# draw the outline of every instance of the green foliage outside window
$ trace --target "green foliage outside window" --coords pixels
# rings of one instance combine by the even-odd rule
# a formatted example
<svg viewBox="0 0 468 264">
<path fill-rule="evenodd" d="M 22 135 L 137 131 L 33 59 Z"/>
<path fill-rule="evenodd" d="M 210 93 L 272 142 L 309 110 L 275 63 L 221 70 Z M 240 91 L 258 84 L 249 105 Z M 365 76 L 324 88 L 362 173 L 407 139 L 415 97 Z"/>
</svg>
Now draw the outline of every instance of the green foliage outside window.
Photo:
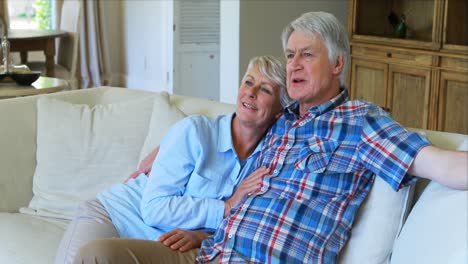
<svg viewBox="0 0 468 264">
<path fill-rule="evenodd" d="M 36 15 L 35 13 L 34 21 L 37 23 L 38 29 L 51 29 L 51 1 L 49 0 L 36 0 L 34 5 L 35 7 Z"/>
</svg>

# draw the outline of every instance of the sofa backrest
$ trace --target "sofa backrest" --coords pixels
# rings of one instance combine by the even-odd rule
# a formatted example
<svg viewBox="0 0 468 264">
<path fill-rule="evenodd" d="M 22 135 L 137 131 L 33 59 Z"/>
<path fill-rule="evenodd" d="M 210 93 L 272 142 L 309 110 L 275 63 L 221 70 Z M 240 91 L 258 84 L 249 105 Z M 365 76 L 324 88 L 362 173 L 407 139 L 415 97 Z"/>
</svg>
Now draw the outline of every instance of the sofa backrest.
<svg viewBox="0 0 468 264">
<path fill-rule="evenodd" d="M 170 98 L 171 103 L 178 107 L 183 112 L 188 115 L 192 115 L 196 114 L 210 116 L 208 117 L 213 117 L 217 116 L 221 114 L 225 114 L 230 113 L 235 111 L 235 105 L 199 98 L 177 95 L 171 95 Z"/>
<path fill-rule="evenodd" d="M 37 112 L 36 108 L 37 100 L 40 96 L 46 96 L 77 104 L 85 104 L 92 106 L 100 103 L 105 104 L 149 96 L 154 96 L 153 92 L 107 87 L 81 90 L 34 96 L 0 100 L 0 212 L 16 212 L 20 207 L 27 206 L 32 196 L 32 184 L 33 176 L 36 165 L 36 140 Z M 235 110 L 236 105 L 212 101 L 205 99 L 176 95 L 170 95 L 170 101 L 188 115 L 195 114 L 200 114 L 213 117 L 220 114 L 229 113 Z M 468 138 L 466 135 L 432 131 L 424 131 L 435 146 L 450 149 L 454 149 Z M 416 197 L 422 192 L 427 182 L 421 180 L 416 187 Z"/>
</svg>

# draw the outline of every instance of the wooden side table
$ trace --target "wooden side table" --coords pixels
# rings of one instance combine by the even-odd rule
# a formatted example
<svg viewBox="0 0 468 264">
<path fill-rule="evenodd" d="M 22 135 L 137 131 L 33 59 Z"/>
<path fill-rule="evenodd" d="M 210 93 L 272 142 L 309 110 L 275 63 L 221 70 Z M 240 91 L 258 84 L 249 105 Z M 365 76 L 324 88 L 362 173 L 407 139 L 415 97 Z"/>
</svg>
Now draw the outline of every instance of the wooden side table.
<svg viewBox="0 0 468 264">
<path fill-rule="evenodd" d="M 17 85 L 14 81 L 10 82 L 0 82 L 0 99 L 5 98 L 23 96 L 42 94 L 51 93 L 61 91 L 65 89 L 68 85 L 67 81 L 62 79 L 47 77 L 41 77 L 29 86 L 21 86 Z"/>
<path fill-rule="evenodd" d="M 43 51 L 45 56 L 46 62 L 46 76 L 54 76 L 54 67 L 55 45 L 55 38 L 59 38 L 67 36 L 67 32 L 62 30 L 9 30 L 8 40 L 10 41 L 10 52 L 20 52 L 21 61 L 22 65 L 27 63 L 27 51 Z"/>
</svg>

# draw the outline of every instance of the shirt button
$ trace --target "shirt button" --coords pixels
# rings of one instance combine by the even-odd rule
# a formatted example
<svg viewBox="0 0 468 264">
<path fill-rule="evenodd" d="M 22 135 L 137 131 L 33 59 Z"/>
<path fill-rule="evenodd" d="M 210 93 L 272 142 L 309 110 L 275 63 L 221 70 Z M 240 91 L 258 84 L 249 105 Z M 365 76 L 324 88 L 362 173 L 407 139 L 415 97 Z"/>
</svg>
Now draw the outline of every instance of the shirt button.
<svg viewBox="0 0 468 264">
<path fill-rule="evenodd" d="M 232 238 L 233 236 L 232 232 L 231 234 L 230 232 L 228 235 L 228 238 Z"/>
<path fill-rule="evenodd" d="M 261 188 L 262 193 L 263 192 L 267 191 L 267 186 L 266 188 L 265 186 Z"/>
<path fill-rule="evenodd" d="M 289 148 L 292 146 L 289 144 L 287 144 L 286 147 Z"/>
<path fill-rule="evenodd" d="M 277 174 L 278 172 L 278 170 L 276 168 L 273 172 L 275 173 L 273 174 Z"/>
<path fill-rule="evenodd" d="M 299 125 L 302 126 L 304 125 L 304 122 L 300 122 Z"/>
</svg>

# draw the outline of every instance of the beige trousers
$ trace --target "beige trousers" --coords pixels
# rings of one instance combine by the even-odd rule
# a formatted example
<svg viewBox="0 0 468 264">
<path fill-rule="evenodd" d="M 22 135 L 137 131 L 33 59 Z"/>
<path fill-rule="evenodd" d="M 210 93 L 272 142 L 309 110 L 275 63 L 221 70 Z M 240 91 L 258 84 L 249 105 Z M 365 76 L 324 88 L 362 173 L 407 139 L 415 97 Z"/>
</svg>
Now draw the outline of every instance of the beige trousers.
<svg viewBox="0 0 468 264">
<path fill-rule="evenodd" d="M 164 263 L 171 264 L 192 264 L 196 263 L 195 259 L 198 255 L 199 249 L 193 249 L 184 253 L 172 250 L 159 242 L 146 240 L 113 238 L 115 239 L 107 239 L 95 240 L 86 244 L 85 246 L 81 247 L 75 258 L 74 264 L 86 264 L 90 263 L 109 264 L 121 263 L 136 264 Z"/>
<path fill-rule="evenodd" d="M 190 251 L 182 253 L 178 251 L 174 251 L 158 242 L 149 240 L 127 239 L 118 238 L 118 234 L 107 212 L 101 203 L 96 200 L 90 200 L 80 205 L 77 214 L 66 230 L 59 247 L 55 261 L 56 264 L 73 263 L 91 263 L 95 264 L 108 263 L 123 263 L 127 264 L 154 263 L 164 263 L 173 264 L 182 263 L 193 264 L 198 254 L 199 249 L 194 249 Z M 209 263 L 219 263 L 218 258 Z"/>
<path fill-rule="evenodd" d="M 80 247 L 93 240 L 100 239 L 118 237 L 118 233 L 113 224 L 107 212 L 102 204 L 98 200 L 94 199 L 82 203 L 79 207 L 76 215 L 69 225 L 59 245 L 55 260 L 55 264 L 67 264 L 72 263 L 75 256 Z"/>
</svg>

